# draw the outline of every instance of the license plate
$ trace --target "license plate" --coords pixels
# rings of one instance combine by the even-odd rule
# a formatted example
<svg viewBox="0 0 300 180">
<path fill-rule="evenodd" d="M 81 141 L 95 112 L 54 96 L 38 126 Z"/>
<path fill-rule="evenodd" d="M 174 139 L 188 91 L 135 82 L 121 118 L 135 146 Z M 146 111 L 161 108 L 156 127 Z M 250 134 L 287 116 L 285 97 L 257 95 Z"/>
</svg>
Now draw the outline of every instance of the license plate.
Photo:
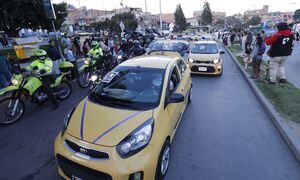
<svg viewBox="0 0 300 180">
<path fill-rule="evenodd" d="M 207 67 L 198 67 L 198 71 L 207 71 Z"/>
</svg>

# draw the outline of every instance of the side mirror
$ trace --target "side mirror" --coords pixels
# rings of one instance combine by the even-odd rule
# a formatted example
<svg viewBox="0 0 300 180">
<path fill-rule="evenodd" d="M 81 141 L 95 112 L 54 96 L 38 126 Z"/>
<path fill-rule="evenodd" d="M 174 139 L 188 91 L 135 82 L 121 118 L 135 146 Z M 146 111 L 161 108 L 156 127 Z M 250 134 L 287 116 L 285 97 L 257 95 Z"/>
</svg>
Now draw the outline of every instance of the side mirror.
<svg viewBox="0 0 300 180">
<path fill-rule="evenodd" d="M 180 93 L 173 93 L 170 97 L 168 101 L 168 103 L 180 103 L 184 101 L 184 95 Z"/>
<path fill-rule="evenodd" d="M 221 54 L 225 54 L 225 51 L 221 50 L 220 53 Z"/>
</svg>

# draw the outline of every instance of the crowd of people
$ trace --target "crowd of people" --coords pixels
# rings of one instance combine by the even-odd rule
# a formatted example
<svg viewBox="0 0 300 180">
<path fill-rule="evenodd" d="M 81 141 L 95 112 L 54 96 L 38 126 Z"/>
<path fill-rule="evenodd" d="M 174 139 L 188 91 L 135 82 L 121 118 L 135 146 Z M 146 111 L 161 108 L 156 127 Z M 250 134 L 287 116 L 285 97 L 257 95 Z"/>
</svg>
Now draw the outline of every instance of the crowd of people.
<svg viewBox="0 0 300 180">
<path fill-rule="evenodd" d="M 269 84 L 274 85 L 278 83 L 287 83 L 285 72 L 285 63 L 289 56 L 292 55 L 294 42 L 295 40 L 299 41 L 299 32 L 293 33 L 290 29 L 287 23 L 282 22 L 277 24 L 277 33 L 269 36 L 268 37 L 263 29 L 260 33 L 253 34 L 251 31 L 237 32 L 232 31 L 232 32 L 225 34 L 219 36 L 225 46 L 232 45 L 236 42 L 242 45 L 243 58 L 246 70 L 251 63 L 253 70 L 253 75 L 250 77 L 255 80 L 260 79 L 261 75 L 261 66 L 263 59 L 264 55 L 267 55 L 269 58 L 267 70 L 267 80 Z"/>
</svg>

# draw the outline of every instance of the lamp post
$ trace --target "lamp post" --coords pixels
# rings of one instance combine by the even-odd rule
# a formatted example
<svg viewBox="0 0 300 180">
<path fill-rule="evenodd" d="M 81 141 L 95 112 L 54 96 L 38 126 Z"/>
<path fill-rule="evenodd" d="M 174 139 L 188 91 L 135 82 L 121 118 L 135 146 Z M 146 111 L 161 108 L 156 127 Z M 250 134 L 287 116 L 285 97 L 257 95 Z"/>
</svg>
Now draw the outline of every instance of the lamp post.
<svg viewBox="0 0 300 180">
<path fill-rule="evenodd" d="M 162 19 L 162 13 L 161 4 L 161 0 L 159 0 L 160 12 L 160 24 L 161 34 L 163 32 L 163 28 Z"/>
</svg>

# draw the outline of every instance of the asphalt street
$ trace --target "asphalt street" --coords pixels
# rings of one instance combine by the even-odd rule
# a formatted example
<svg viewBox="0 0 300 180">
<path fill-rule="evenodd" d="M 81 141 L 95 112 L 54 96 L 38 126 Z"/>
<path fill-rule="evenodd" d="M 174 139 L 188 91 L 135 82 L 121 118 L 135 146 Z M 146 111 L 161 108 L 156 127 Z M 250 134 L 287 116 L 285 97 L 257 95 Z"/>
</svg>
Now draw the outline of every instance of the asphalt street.
<svg viewBox="0 0 300 180">
<path fill-rule="evenodd" d="M 286 66 L 286 70 L 285 68 L 287 78 L 289 81 L 299 88 L 300 88 L 300 57 L 300 42 L 296 42 L 295 47 L 294 45 L 293 54 L 287 59 Z"/>
<path fill-rule="evenodd" d="M 248 180 L 300 180 L 300 167 L 277 130 L 264 111 L 239 71 L 227 54 L 222 56 L 224 61 L 224 72 L 222 77 L 193 76 L 193 101 L 187 108 L 172 145 L 172 156 L 170 168 L 166 180 Z M 79 89 L 75 83 L 72 98 L 62 102 L 59 110 L 51 111 L 51 105 L 40 107 L 28 105 L 27 112 L 22 120 L 9 127 L 0 127 L 0 180 L 13 180 L 17 179 L 28 180 L 60 179 L 57 173 L 57 168 L 53 153 L 53 145 L 55 137 L 62 127 L 64 117 L 71 108 L 87 95 L 87 91 Z"/>
</svg>

